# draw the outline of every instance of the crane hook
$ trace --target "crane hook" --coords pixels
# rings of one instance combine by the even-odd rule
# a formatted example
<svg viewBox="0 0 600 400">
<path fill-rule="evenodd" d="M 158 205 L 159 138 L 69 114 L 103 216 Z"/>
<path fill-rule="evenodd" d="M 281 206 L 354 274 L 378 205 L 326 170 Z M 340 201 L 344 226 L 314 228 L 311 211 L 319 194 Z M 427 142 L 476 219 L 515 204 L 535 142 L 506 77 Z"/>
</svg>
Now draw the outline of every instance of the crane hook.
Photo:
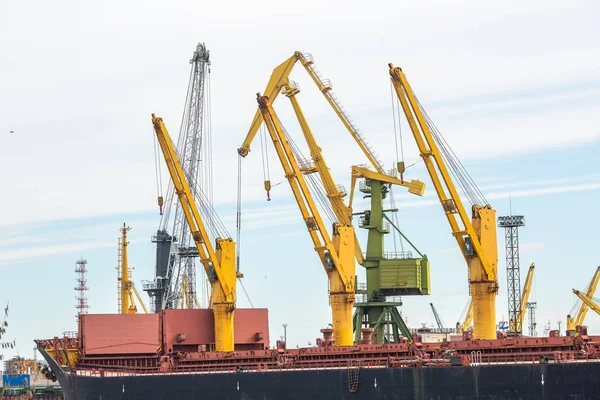
<svg viewBox="0 0 600 400">
<path fill-rule="evenodd" d="M 271 185 L 270 180 L 266 180 L 265 182 L 264 180 L 264 187 L 267 193 L 267 201 L 271 201 L 270 195 Z"/>
<path fill-rule="evenodd" d="M 159 212 L 162 217 L 163 214 L 163 197 L 161 196 L 158 197 Z"/>
</svg>

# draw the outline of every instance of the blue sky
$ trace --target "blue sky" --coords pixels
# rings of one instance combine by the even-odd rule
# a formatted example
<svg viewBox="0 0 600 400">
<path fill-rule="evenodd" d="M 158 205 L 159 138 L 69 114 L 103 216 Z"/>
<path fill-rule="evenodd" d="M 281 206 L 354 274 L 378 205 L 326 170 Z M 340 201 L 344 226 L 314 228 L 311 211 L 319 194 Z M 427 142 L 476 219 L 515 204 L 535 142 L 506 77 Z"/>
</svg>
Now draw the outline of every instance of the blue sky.
<svg viewBox="0 0 600 400">
<path fill-rule="evenodd" d="M 6 72 L 0 76 L 0 162 L 4 192 L 0 204 L 4 212 L 0 237 L 0 303 L 11 302 L 9 338 L 16 338 L 20 355 L 32 355 L 33 339 L 75 329 L 75 261 L 82 256 L 88 260 L 91 312 L 116 312 L 117 239 L 123 221 L 131 226 L 130 261 L 135 282 L 153 277 L 154 249 L 149 239 L 158 225 L 150 113 L 161 115 L 175 137 L 180 120 L 189 71 L 188 61 L 198 40 L 205 41 L 212 55 L 212 94 L 216 209 L 231 233 L 235 234 L 236 148 L 241 144 L 256 107 L 255 93 L 262 90 L 273 67 L 299 49 L 312 53 L 321 72 L 332 80 L 337 94 L 388 167 L 395 161 L 387 62 L 401 66 L 426 109 L 500 216 L 509 212 L 509 195 L 513 212 L 527 216 L 527 226 L 521 230 L 523 279 L 530 261 L 537 264 L 533 297 L 537 302 L 538 333 L 548 321 L 564 320 L 575 300 L 570 288 L 584 289 L 600 260 L 596 237 L 600 214 L 596 206 L 600 197 L 600 50 L 594 39 L 599 33 L 593 17 L 600 11 L 594 1 L 577 1 L 577 6 L 554 2 L 508 2 L 495 6 L 466 1 L 452 7 L 441 2 L 433 9 L 416 2 L 363 2 L 341 8 L 337 2 L 306 2 L 289 8 L 267 1 L 257 8 L 240 3 L 237 7 L 202 9 L 193 2 L 172 2 L 167 10 L 161 2 L 107 2 L 94 6 L 61 0 L 51 7 L 40 1 L 39 14 L 31 15 L 22 3 L 8 5 L 9 19 L 0 28 L 1 62 Z M 260 147 L 257 141 L 243 164 L 244 228 L 241 242 L 244 283 L 255 306 L 270 308 L 271 338 L 282 335 L 281 323 L 288 323 L 288 342 L 306 346 L 330 320 L 326 277 L 306 233 L 286 183 L 274 187 L 269 204 L 264 199 Z M 466 268 L 430 184 L 423 199 L 396 192 L 401 228 L 432 262 L 432 296 L 405 298 L 402 311 L 411 326 L 434 323 L 428 303 L 433 302 L 447 324 L 454 324 L 467 300 Z M 299 99 L 338 183 L 349 186 L 349 167 L 366 161 L 302 70 L 292 74 L 302 89 Z M 500 293 L 497 302 L 498 320 L 506 311 L 503 233 L 499 231 Z M 283 97 L 275 107 L 298 144 L 301 138 Z M 406 164 L 420 160 L 405 123 L 403 139 Z M 406 175 L 430 183 L 421 163 L 417 163 Z M 284 180 L 270 147 L 272 182 Z M 587 322 L 593 333 L 600 330 L 600 317 L 589 312 Z M 243 294 L 239 294 L 239 307 L 249 306 Z M 32 53 L 44 64 L 32 62 Z"/>
</svg>

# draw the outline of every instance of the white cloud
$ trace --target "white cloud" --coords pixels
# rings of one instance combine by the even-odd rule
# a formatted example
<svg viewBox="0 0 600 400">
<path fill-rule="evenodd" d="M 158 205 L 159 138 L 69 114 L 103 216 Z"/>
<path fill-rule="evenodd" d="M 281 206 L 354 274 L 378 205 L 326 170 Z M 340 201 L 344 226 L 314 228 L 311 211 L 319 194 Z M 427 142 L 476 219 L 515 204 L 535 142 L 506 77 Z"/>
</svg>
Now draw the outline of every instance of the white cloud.
<svg viewBox="0 0 600 400">
<path fill-rule="evenodd" d="M 39 2 L 40 13 L 33 15 L 19 2 L 11 3 L 5 11 L 11 17 L 0 28 L 0 42 L 5 50 L 0 56 L 3 67 L 0 133 L 14 129 L 16 134 L 0 136 L 0 168 L 10 172 L 3 177 L 3 185 L 10 194 L 1 200 L 3 209 L 15 210 L 2 223 L 84 217 L 157 209 L 149 113 L 158 112 L 176 137 L 188 76 L 188 60 L 196 40 L 204 40 L 211 51 L 215 187 L 216 202 L 235 200 L 236 154 L 256 107 L 255 92 L 262 90 L 273 67 L 298 49 L 312 52 L 322 73 L 333 80 L 337 93 L 386 164 L 394 158 L 391 134 L 387 64 L 391 60 L 404 67 L 414 87 L 431 114 L 460 155 L 495 155 L 514 150 L 516 140 L 523 151 L 587 142 L 598 138 L 598 88 L 564 91 L 573 83 L 597 82 L 600 50 L 593 39 L 597 6 L 593 1 L 578 5 L 580 20 L 564 20 L 564 13 L 572 7 L 559 2 L 504 2 L 502 6 L 465 2 L 460 5 L 437 2 L 434 12 L 416 2 L 347 3 L 339 8 L 336 2 L 310 2 L 289 7 L 250 6 L 242 2 L 232 7 L 199 10 L 194 2 L 179 1 L 167 7 L 149 1 L 142 11 L 134 4 L 105 2 L 99 7 L 61 0 L 50 8 Z M 347 179 L 347 165 L 365 160 L 300 66 L 292 76 L 302 84 L 301 102 L 336 177 Z M 252 154 L 244 160 L 244 192 L 248 199 L 263 199 L 259 146 L 254 145 Z M 258 20 L 264 30 L 280 32 L 267 45 L 246 32 L 254 30 Z M 538 109 L 525 115 L 490 116 L 490 111 L 517 111 L 532 105 Z M 44 62 L 43 74 L 29 56 L 32 47 Z M 322 37 L 344 37 L 334 47 Z M 52 46 L 38 46 L 40 31 Z M 273 181 L 283 176 L 273 161 Z M 426 18 L 429 22 L 425 32 L 419 22 Z M 547 113 L 558 103 L 563 111 Z M 568 105 L 585 100 L 586 107 Z M 523 99 L 520 93 L 540 92 Z M 274 10 L 264 22 L 264 10 Z M 159 49 L 160 56 L 144 62 Z M 330 118 L 316 124 L 324 113 Z M 401 37 L 411 37 L 410 41 L 397 42 Z M 400 12 L 404 23 L 396 24 Z M 380 109 L 372 117 L 365 113 Z M 94 62 L 83 61 L 92 54 Z M 359 19 L 362 30 L 354 29 Z"/>
<path fill-rule="evenodd" d="M 91 249 L 107 247 L 115 247 L 115 241 L 106 241 L 102 242 L 76 243 L 60 245 L 54 245 L 39 247 L 17 249 L 0 251 L 0 264 L 10 263 L 14 262 L 60 254 L 71 254 Z"/>
<path fill-rule="evenodd" d="M 537 242 L 528 242 L 520 243 L 519 246 L 520 252 L 521 254 L 525 254 L 533 252 L 538 250 L 542 250 L 546 248 L 545 244 L 544 243 L 540 241 L 535 241 Z"/>
</svg>

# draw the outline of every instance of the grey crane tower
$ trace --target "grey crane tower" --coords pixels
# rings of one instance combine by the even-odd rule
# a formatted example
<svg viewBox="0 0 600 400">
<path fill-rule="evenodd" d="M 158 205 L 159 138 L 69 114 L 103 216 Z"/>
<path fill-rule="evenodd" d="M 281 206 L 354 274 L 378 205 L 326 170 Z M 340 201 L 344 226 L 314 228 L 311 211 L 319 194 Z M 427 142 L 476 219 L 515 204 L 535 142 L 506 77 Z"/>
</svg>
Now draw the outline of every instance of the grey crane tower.
<svg viewBox="0 0 600 400">
<path fill-rule="evenodd" d="M 188 298 L 187 307 L 192 308 L 199 305 L 188 300 L 196 298 L 196 261 L 198 253 L 177 197 L 174 193 L 173 184 L 169 183 L 165 203 L 165 211 L 162 216 L 157 234 L 152 237 L 152 241 L 157 244 L 155 276 L 154 281 L 142 281 L 143 287 L 150 297 L 152 310 L 156 312 L 164 308 L 180 308 L 184 298 Z M 185 105 L 177 145 L 177 152 L 192 193 L 200 204 L 200 208 L 209 207 L 212 202 L 212 170 L 210 126 L 210 61 L 209 52 L 204 43 L 198 43 L 190 61 L 191 69 Z M 167 229 L 172 220 L 171 230 Z"/>
<path fill-rule="evenodd" d="M 523 322 L 520 314 L 521 302 L 520 267 L 519 254 L 519 241 L 518 228 L 525 225 L 525 216 L 511 215 L 509 216 L 502 216 L 498 217 L 498 226 L 505 229 L 506 260 L 507 276 L 508 304 L 508 313 L 510 324 L 514 327 L 514 331 L 508 333 L 521 337 Z"/>
</svg>

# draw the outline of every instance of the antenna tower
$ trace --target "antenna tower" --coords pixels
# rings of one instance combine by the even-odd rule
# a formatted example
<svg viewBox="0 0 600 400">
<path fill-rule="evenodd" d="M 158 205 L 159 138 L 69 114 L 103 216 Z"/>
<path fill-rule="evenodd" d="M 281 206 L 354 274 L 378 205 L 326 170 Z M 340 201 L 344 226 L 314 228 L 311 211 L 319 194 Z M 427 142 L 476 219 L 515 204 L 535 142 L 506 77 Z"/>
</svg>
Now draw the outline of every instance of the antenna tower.
<svg viewBox="0 0 600 400">
<path fill-rule="evenodd" d="M 520 268 L 519 257 L 519 243 L 518 228 L 525 225 L 525 220 L 524 216 L 519 216 L 511 215 L 509 216 L 502 216 L 498 217 L 498 226 L 505 229 L 506 260 L 507 276 L 508 302 L 509 334 L 521 337 L 523 324 L 522 317 L 519 312 L 521 304 Z"/>
<path fill-rule="evenodd" d="M 89 288 L 87 286 L 87 281 L 85 277 L 87 270 L 87 260 L 82 258 L 76 262 L 75 272 L 77 273 L 76 282 L 77 284 L 74 289 L 78 293 L 76 298 L 77 300 L 76 307 L 77 311 L 76 320 L 78 323 L 80 314 L 86 314 L 88 309 L 89 309 L 88 300 L 86 296 L 86 293 Z"/>
</svg>

